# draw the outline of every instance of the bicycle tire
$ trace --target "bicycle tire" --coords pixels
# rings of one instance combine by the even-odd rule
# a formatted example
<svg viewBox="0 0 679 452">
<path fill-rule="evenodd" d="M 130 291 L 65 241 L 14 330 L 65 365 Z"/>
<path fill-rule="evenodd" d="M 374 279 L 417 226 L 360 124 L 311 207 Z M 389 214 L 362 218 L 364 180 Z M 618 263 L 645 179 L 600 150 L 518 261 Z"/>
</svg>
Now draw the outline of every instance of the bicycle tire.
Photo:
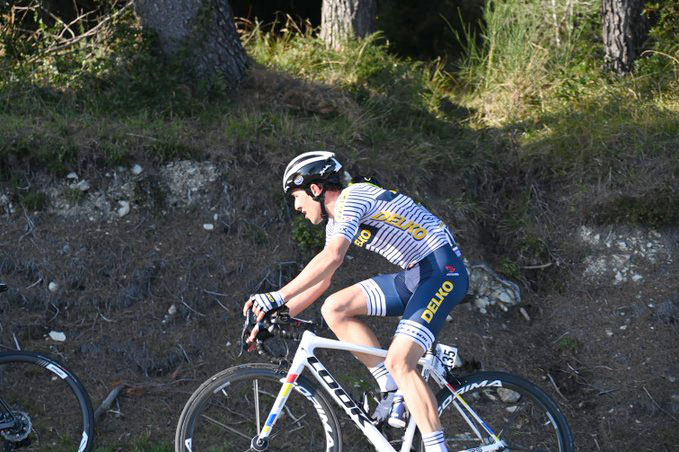
<svg viewBox="0 0 679 452">
<path fill-rule="evenodd" d="M 84 387 L 76 375 L 52 358 L 40 353 L 17 351 L 0 353 L 0 397 L 9 408 L 13 417 L 20 419 L 23 429 L 0 430 L 0 438 L 6 451 L 15 448 L 27 451 L 44 451 L 48 450 L 88 452 L 92 449 L 94 438 L 94 415 L 89 397 Z M 7 420 L 8 414 L 4 407 L 0 404 L 0 416 Z"/>
<path fill-rule="evenodd" d="M 175 452 L 238 451 L 249 450 L 252 438 L 256 435 L 266 419 L 284 380 L 286 373 L 271 364 L 256 363 L 241 365 L 227 369 L 206 380 L 191 396 L 185 405 L 178 421 L 175 438 Z M 269 438 L 269 451 L 316 451 L 341 452 L 342 448 L 340 425 L 327 395 L 308 379 L 299 376 Z M 259 406 L 259 422 L 256 410 Z"/>
<path fill-rule="evenodd" d="M 573 435 L 564 414 L 552 398 L 536 385 L 522 377 L 502 372 L 483 371 L 460 377 L 449 377 L 448 381 L 479 416 L 506 444 L 508 450 L 519 450 L 573 452 L 574 448 Z M 474 431 L 456 409 L 455 405 L 461 406 L 455 399 L 449 389 L 443 387 L 437 395 L 437 401 L 448 448 L 452 450 L 471 449 L 489 444 L 489 436 L 478 422 L 473 422 L 483 435 L 483 439 L 479 439 Z M 418 451 L 424 451 L 424 445 L 420 438 Z"/>
</svg>

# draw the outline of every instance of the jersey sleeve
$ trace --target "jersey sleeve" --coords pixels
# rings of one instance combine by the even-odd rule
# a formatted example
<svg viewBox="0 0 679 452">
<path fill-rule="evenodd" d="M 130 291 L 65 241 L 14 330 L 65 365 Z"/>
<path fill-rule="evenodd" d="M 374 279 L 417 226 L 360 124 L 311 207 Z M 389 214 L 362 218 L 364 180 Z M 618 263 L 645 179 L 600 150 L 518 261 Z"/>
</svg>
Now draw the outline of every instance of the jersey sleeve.
<svg viewBox="0 0 679 452">
<path fill-rule="evenodd" d="M 360 223 L 362 218 L 369 209 L 374 200 L 355 194 L 355 190 L 345 189 L 342 192 L 336 203 L 335 208 L 333 226 L 331 231 L 326 231 L 326 246 L 331 239 L 337 236 L 344 236 L 350 243 L 359 229 Z"/>
</svg>

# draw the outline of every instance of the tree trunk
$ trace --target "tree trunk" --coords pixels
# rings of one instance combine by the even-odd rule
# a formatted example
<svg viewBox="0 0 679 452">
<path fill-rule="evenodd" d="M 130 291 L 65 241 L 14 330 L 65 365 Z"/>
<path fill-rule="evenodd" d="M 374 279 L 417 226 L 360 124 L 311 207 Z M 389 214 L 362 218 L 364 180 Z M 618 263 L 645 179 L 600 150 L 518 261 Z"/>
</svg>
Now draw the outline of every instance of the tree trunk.
<svg viewBox="0 0 679 452">
<path fill-rule="evenodd" d="M 603 0 L 602 4 L 603 24 L 603 37 L 605 49 L 605 64 L 607 69 L 622 75 L 631 72 L 634 62 L 641 52 L 642 46 L 648 31 L 647 21 L 642 14 L 645 0 Z"/>
<path fill-rule="evenodd" d="M 143 28 L 156 34 L 161 48 L 165 55 L 172 58 L 182 58 L 197 77 L 213 82 L 221 79 L 229 86 L 233 87 L 243 78 L 248 62 L 247 56 L 237 33 L 229 0 L 135 0 L 135 11 L 141 22 Z"/>
<path fill-rule="evenodd" d="M 323 0 L 322 6 L 321 29 L 321 38 L 332 48 L 339 50 L 345 41 L 353 37 L 362 38 L 376 31 L 376 0 Z"/>
</svg>

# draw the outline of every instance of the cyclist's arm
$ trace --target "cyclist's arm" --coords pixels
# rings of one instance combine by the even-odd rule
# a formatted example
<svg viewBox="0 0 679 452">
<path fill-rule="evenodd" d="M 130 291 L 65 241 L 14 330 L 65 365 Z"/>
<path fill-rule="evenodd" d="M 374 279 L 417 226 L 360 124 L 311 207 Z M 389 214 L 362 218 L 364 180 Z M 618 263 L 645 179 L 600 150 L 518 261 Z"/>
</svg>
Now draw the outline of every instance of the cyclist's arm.
<svg viewBox="0 0 679 452">
<path fill-rule="evenodd" d="M 280 292 L 285 300 L 290 300 L 322 282 L 329 284 L 335 272 L 342 263 L 350 244 L 350 242 L 343 236 L 338 235 L 332 238 L 323 250 L 319 253 L 309 262 L 298 276 L 280 290 Z"/>
<path fill-rule="evenodd" d="M 298 295 L 293 297 L 286 302 L 286 305 L 289 309 L 290 316 L 296 317 L 303 311 L 316 301 L 329 287 L 331 282 L 330 280 L 322 280 L 322 281 Z"/>
</svg>

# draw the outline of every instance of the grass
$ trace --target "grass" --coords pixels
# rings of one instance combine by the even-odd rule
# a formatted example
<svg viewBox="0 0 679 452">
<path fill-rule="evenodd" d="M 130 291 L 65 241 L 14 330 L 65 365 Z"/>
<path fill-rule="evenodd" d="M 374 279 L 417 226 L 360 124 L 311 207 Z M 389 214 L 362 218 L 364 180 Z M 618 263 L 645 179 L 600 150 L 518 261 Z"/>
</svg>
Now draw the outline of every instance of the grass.
<svg viewBox="0 0 679 452">
<path fill-rule="evenodd" d="M 395 56 L 381 33 L 348 44 L 341 53 L 325 48 L 312 29 L 289 22 L 278 34 L 268 33 L 257 23 L 243 30 L 243 39 L 254 64 L 239 94 L 191 83 L 179 66 L 159 60 L 152 51 L 153 42 L 141 34 L 131 10 L 117 17 L 99 38 L 96 53 L 89 44 L 66 55 L 52 55 L 28 65 L 1 61 L 8 76 L 0 81 L 0 179 L 10 180 L 9 168 L 39 169 L 63 175 L 85 159 L 106 167 L 128 164 L 139 157 L 159 162 L 188 158 L 201 159 L 216 152 L 239 165 L 243 178 L 262 170 L 275 171 L 295 153 L 315 149 L 332 149 L 361 170 L 375 172 L 387 186 L 395 185 L 418 198 L 434 198 L 433 209 L 460 224 L 471 222 L 487 239 L 488 252 L 498 252 L 498 264 L 511 276 L 518 276 L 523 266 L 541 264 L 553 257 L 554 243 L 567 225 L 554 219 L 564 211 L 572 224 L 591 221 L 661 226 L 676 222 L 679 132 L 679 78 L 673 58 L 676 49 L 659 47 L 640 61 L 635 75 L 614 79 L 601 71 L 598 4 L 592 1 L 490 0 L 480 36 L 459 36 L 468 46 L 463 60 L 421 62 Z M 293 235 L 300 243 L 317 246 L 317 240 L 295 225 Z M 39 209 L 42 199 L 36 191 L 24 202 Z"/>
<path fill-rule="evenodd" d="M 142 436 L 125 445 L 105 446 L 94 447 L 94 452 L 112 452 L 121 450 L 121 446 L 125 447 L 125 450 L 131 452 L 170 452 L 174 451 L 173 445 L 167 441 L 160 441 L 152 439 L 150 435 L 142 435 Z"/>
</svg>

